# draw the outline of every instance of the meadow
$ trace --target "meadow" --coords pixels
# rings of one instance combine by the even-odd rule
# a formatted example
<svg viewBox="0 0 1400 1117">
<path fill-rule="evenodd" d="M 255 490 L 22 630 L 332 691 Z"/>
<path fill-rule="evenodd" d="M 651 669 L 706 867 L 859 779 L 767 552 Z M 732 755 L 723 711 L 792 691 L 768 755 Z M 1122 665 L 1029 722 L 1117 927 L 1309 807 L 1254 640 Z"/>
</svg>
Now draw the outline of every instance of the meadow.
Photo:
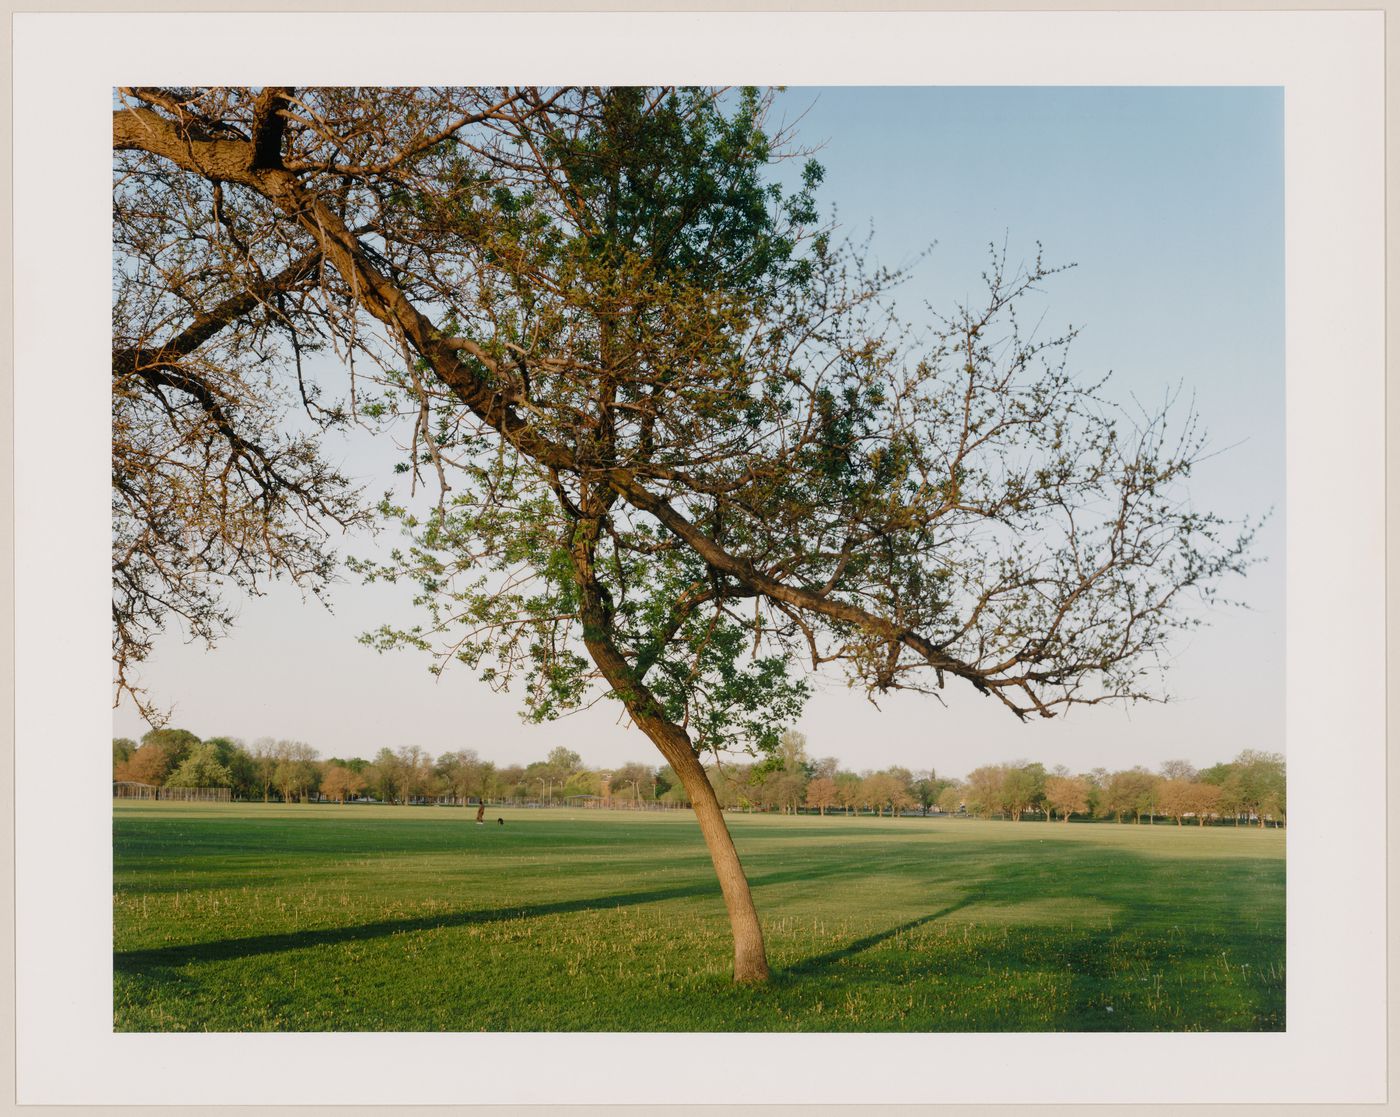
<svg viewBox="0 0 1400 1117">
<path fill-rule="evenodd" d="M 1273 1031 L 1285 1027 L 1284 833 L 1276 830 L 951 819 L 731 815 L 729 819 L 763 922 L 774 979 L 764 988 L 732 985 L 729 925 L 704 845 L 690 813 L 491 809 L 491 825 L 474 826 L 473 811 L 449 808 L 132 802 L 114 804 L 114 1027 L 121 1031 L 554 1031 Z"/>
</svg>

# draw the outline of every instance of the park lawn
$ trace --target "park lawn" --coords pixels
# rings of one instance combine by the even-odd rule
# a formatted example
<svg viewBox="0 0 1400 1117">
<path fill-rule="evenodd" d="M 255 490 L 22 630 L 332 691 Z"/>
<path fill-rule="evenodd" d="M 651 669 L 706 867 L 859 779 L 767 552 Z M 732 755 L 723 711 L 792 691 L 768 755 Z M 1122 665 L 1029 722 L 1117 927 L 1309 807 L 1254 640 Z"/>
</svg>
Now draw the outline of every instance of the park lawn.
<svg viewBox="0 0 1400 1117">
<path fill-rule="evenodd" d="M 119 803 L 114 805 L 114 1026 L 121 1031 L 583 1030 L 596 1031 L 1278 1031 L 1284 1028 L 1284 833 L 1276 830 L 950 819 L 728 816 L 763 922 L 774 979 L 764 988 L 732 985 L 729 926 L 705 848 L 690 813 L 493 809 L 485 827 L 464 809 L 318 805 Z"/>
</svg>

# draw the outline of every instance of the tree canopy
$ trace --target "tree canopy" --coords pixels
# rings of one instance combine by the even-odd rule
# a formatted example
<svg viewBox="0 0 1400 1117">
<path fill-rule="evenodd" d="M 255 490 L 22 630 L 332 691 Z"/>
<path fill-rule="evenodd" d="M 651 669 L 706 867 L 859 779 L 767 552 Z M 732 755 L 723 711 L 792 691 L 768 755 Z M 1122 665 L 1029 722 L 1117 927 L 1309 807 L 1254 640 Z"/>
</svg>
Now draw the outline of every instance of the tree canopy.
<svg viewBox="0 0 1400 1117">
<path fill-rule="evenodd" d="M 426 619 L 388 624 L 367 638 L 381 648 L 412 646 L 464 664 L 497 688 L 519 684 L 527 716 L 549 720 L 606 694 L 654 741 L 689 795 L 713 856 L 736 932 L 736 976 L 761 980 L 768 971 L 747 885 L 699 757 L 707 750 L 774 750 L 809 692 L 801 665 L 837 668 L 870 693 L 964 682 L 1024 719 L 1079 704 L 1154 697 L 1156 663 L 1174 629 L 1195 622 L 1183 599 L 1244 568 L 1248 536 L 1184 501 L 1181 487 L 1205 444 L 1191 417 L 1121 412 L 1067 366 L 1072 330 L 1046 336 L 1021 328 L 1016 310 L 1056 269 L 993 255 L 981 298 L 913 331 L 893 316 L 887 298 L 900 276 L 872 267 L 817 216 L 821 168 L 808 162 L 789 191 L 769 178 L 786 137 L 769 134 L 769 93 L 671 89 L 121 89 L 115 113 L 114 636 L 121 687 L 171 613 L 208 639 L 228 621 L 217 587 L 285 574 L 319 591 L 333 570 L 325 533 L 365 515 L 355 484 L 326 462 L 316 431 L 351 420 L 406 424 L 411 498 L 381 504 L 412 536 L 390 562 L 358 564 L 364 577 L 413 580 Z M 337 354 L 351 375 L 334 390 L 309 376 L 305 354 Z"/>
</svg>

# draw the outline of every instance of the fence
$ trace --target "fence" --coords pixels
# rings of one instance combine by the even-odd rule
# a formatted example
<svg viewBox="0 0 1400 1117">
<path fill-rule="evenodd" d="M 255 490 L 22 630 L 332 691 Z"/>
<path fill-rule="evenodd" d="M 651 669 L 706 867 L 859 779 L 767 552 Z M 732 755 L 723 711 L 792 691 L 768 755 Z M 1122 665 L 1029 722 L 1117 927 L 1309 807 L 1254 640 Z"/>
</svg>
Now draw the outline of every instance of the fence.
<svg viewBox="0 0 1400 1117">
<path fill-rule="evenodd" d="M 197 787 L 193 788 L 177 787 L 160 787 L 158 796 L 160 800 L 213 802 L 232 802 L 232 792 L 230 788 L 224 787 Z"/>
<path fill-rule="evenodd" d="M 213 802 L 232 802 L 232 791 L 228 787 L 199 787 L 195 788 L 173 787 L 161 787 L 129 781 L 113 781 L 113 799 L 144 799 L 151 800 Z"/>
<path fill-rule="evenodd" d="M 607 799 L 586 797 L 571 797 L 563 802 L 565 806 L 588 809 L 659 811 L 690 810 L 690 803 L 684 803 L 616 798 Z"/>
</svg>

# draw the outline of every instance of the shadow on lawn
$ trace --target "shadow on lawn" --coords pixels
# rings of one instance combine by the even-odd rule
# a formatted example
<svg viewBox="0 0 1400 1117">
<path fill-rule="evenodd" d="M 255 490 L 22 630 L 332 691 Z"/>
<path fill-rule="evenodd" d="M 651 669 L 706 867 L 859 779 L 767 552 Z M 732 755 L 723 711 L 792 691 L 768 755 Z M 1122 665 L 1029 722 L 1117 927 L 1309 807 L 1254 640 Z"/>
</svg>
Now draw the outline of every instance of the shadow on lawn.
<svg viewBox="0 0 1400 1117">
<path fill-rule="evenodd" d="M 963 912 L 985 931 L 1003 924 L 1012 930 L 1008 938 L 985 936 L 976 945 L 976 972 L 1057 972 L 1069 975 L 1068 1000 L 1044 1009 L 1050 1016 L 993 1015 L 971 1023 L 972 1030 L 1102 1030 L 1144 1026 L 1143 1016 L 1109 1012 L 1107 996 L 1123 992 L 1123 961 L 1159 971 L 1198 967 L 1221 950 L 1248 948 L 1250 935 L 1240 913 L 1251 910 L 1252 888 L 1276 889 L 1281 883 L 1281 866 L 1246 859 L 1210 861 L 1144 855 L 1124 850 L 1093 851 L 1047 842 L 1013 855 L 997 843 L 972 843 L 911 857 L 901 848 L 855 850 L 835 861 L 823 850 L 793 866 L 791 850 L 781 854 L 788 864 L 765 874 L 761 851 L 751 879 L 761 910 L 790 898 L 888 897 L 888 910 L 899 913 L 899 923 L 863 934 L 832 950 L 796 961 L 774 975 L 794 993 L 809 983 L 815 990 L 843 963 L 842 981 L 891 987 L 921 980 L 918 939 L 904 948 L 878 949 L 897 937 Z M 116 973 L 163 981 L 174 968 L 381 939 L 398 934 L 624 908 L 720 894 L 714 878 L 701 877 L 669 887 L 304 930 L 115 952 Z M 1283 1027 L 1282 994 L 1254 986 L 1235 990 L 1241 1009 L 1227 1021 L 1217 1016 L 1206 1021 L 1218 1028 L 1262 1030 Z M 972 977 L 972 968 L 959 964 L 933 979 L 954 988 Z M 1282 938 L 1254 932 L 1253 949 L 1281 957 Z M 1181 910 L 1181 877 L 1190 877 L 1191 910 Z M 1154 1018 L 1148 1026 L 1185 1027 L 1191 1019 Z M 1088 903 L 1099 917 L 1073 916 Z M 1192 927 L 1189 937 L 1178 933 L 1178 924 Z"/>
<path fill-rule="evenodd" d="M 873 948 L 897 936 L 967 909 L 984 906 L 990 911 L 1004 911 L 1028 904 L 1099 902 L 1113 913 L 1114 926 L 1125 930 L 1130 924 L 1125 912 L 1144 914 L 1153 907 L 1155 887 L 1152 860 L 1127 851 L 1101 852 L 1087 865 L 1076 850 L 1050 849 L 1034 860 L 1014 859 L 994 866 L 987 874 L 987 863 L 978 852 L 965 850 L 941 863 L 941 882 L 962 896 L 934 911 L 852 941 L 844 947 L 805 959 L 785 969 L 791 975 L 813 975 Z M 967 874 L 959 887 L 957 879 L 963 872 Z"/>
<path fill-rule="evenodd" d="M 864 952 L 896 936 L 945 917 L 974 903 L 973 899 L 965 899 L 939 910 L 856 940 L 842 948 L 806 959 L 785 969 L 785 974 L 797 977 L 813 976 L 843 960 Z"/>
<path fill-rule="evenodd" d="M 198 962 L 215 962 L 386 937 L 392 935 L 517 919 L 532 919 L 550 915 L 615 909 L 672 900 L 720 894 L 717 880 L 704 880 L 687 886 L 587 897 L 541 904 L 511 906 L 378 921 L 370 923 L 113 952 L 115 972 L 137 976 L 151 970 L 177 967 Z M 834 866 L 824 870 L 797 869 L 750 878 L 754 887 L 851 874 L 858 872 L 859 866 Z"/>
<path fill-rule="evenodd" d="M 1222 947 L 1250 956 L 1255 950 L 1283 956 L 1282 928 L 1274 935 L 1252 932 L 1240 917 L 1241 889 L 1267 875 L 1265 862 L 1186 863 L 1124 851 L 1102 851 L 1087 862 L 1079 851 L 1062 847 L 988 868 L 983 860 L 961 890 L 952 886 L 959 872 L 975 867 L 967 858 L 951 858 L 939 875 L 956 897 L 935 910 L 786 966 L 779 975 L 795 989 L 810 981 L 822 982 L 833 968 L 859 958 L 859 969 L 846 971 L 846 980 L 875 985 L 906 985 L 911 979 L 909 950 L 879 951 L 875 949 L 901 935 L 962 912 L 985 910 L 984 932 L 1004 921 L 1005 914 L 1032 904 L 1043 911 L 1061 905 L 1069 912 L 1087 901 L 1097 906 L 1102 920 L 1010 921 L 1011 937 L 987 936 L 976 948 L 976 972 L 1057 972 L 1069 975 L 1069 998 L 1052 1011 L 1052 1030 L 1097 1031 L 1144 1027 L 1142 1013 L 1133 1018 L 1111 1007 L 1145 967 L 1155 971 L 1192 969 L 1220 957 Z M 1208 1016 L 1204 1023 L 1218 1030 L 1276 1030 L 1283 1027 L 1282 990 L 1245 982 L 1231 992 L 1237 1003 L 1228 1020 Z M 1202 910 L 1184 911 L 1178 907 L 1182 891 L 1170 879 L 1188 872 L 1202 900 Z M 1026 1026 L 1012 1012 L 1003 1019 L 992 1017 L 974 1030 L 1014 1030 Z M 1180 1014 L 1154 1019 L 1155 1026 L 1177 1029 L 1202 1021 Z M 934 981 L 956 984 L 962 976 L 945 972 Z"/>
</svg>

